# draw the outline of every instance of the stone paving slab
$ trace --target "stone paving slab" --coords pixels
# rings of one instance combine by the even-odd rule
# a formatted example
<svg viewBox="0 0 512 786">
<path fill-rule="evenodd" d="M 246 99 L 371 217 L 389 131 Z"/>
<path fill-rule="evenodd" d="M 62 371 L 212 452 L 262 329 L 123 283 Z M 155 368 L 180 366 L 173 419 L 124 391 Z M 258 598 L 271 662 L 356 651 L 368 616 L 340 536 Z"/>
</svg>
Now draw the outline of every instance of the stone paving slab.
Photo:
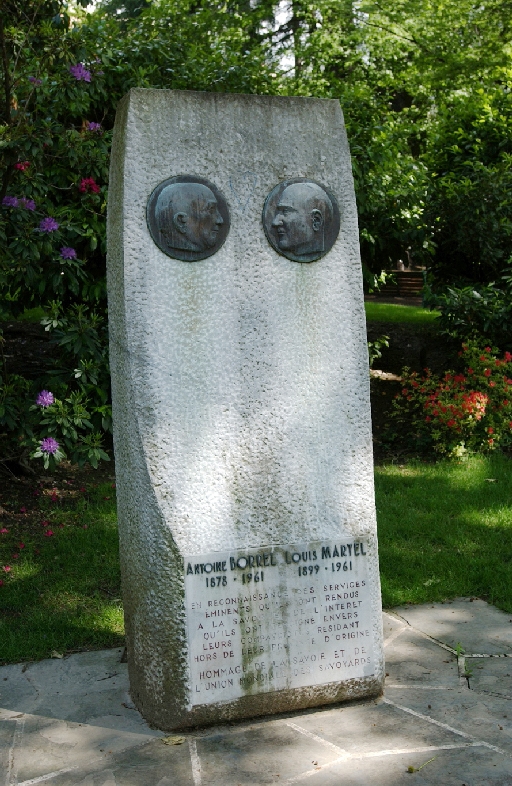
<svg viewBox="0 0 512 786">
<path fill-rule="evenodd" d="M 393 640 L 392 645 L 386 648 L 386 662 L 387 684 L 415 684 L 427 687 L 434 684 L 440 686 L 458 688 L 459 676 L 457 657 L 451 652 L 442 648 L 433 641 L 408 626 L 402 633 Z"/>
<path fill-rule="evenodd" d="M 394 614 L 416 629 L 454 648 L 460 643 L 467 654 L 475 653 L 499 654 L 512 652 L 512 615 L 506 614 L 482 600 L 476 599 L 458 599 L 441 603 L 398 607 L 393 610 Z"/>
<path fill-rule="evenodd" d="M 509 642 L 509 616 L 480 601 L 461 599 L 450 604 L 397 609 L 383 615 L 388 682 L 383 698 L 190 731 L 186 734 L 166 735 L 149 727 L 130 702 L 126 664 L 120 664 L 121 650 L 81 653 L 66 658 L 0 668 L 0 786 L 145 786 L 258 786 L 302 783 L 319 786 L 512 786 L 512 659 L 497 656 L 502 642 Z M 486 658 L 470 658 L 454 651 L 459 641 L 467 652 L 478 649 Z M 421 769 L 412 773 L 406 771 L 410 766 Z"/>
<path fill-rule="evenodd" d="M 492 658 L 472 659 L 466 658 L 465 661 L 466 668 L 470 674 L 469 681 L 470 689 L 476 691 L 493 694 L 507 699 L 512 700 L 512 658 Z M 512 718 L 512 705 L 511 707 L 510 717 Z"/>
</svg>

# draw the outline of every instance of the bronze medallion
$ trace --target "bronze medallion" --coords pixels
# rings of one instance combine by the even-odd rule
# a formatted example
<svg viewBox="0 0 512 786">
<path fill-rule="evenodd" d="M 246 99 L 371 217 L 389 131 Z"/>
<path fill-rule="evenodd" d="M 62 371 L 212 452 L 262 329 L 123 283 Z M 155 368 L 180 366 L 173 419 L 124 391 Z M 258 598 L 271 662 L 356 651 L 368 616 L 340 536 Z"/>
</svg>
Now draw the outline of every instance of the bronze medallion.
<svg viewBox="0 0 512 786">
<path fill-rule="evenodd" d="M 148 227 L 153 240 L 164 253 L 173 258 L 188 262 L 202 260 L 216 253 L 223 244 L 227 236 L 231 224 L 226 199 L 214 184 L 203 178 L 185 175 L 170 178 L 159 184 L 154 190 L 148 200 L 146 214 Z"/>
<path fill-rule="evenodd" d="M 263 208 L 263 225 L 267 238 L 274 249 L 280 254 L 293 261 L 309 263 L 320 258 L 330 251 L 335 242 L 340 230 L 340 214 L 336 197 L 322 185 L 312 180 L 304 178 L 296 178 L 281 182 L 268 195 Z"/>
</svg>

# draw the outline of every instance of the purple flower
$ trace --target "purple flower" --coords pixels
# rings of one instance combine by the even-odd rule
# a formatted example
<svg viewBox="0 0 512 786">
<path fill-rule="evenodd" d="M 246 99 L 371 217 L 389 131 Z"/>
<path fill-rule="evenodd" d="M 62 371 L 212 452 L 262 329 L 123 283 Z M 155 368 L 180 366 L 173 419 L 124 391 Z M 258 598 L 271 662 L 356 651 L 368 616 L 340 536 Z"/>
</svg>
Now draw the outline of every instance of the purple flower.
<svg viewBox="0 0 512 786">
<path fill-rule="evenodd" d="M 28 81 L 37 86 L 41 85 L 42 84 L 42 80 L 38 78 L 32 76 L 28 76 Z"/>
<path fill-rule="evenodd" d="M 59 444 L 53 437 L 49 437 L 42 440 L 40 444 L 40 448 L 43 453 L 55 454 L 59 448 Z"/>
<path fill-rule="evenodd" d="M 82 63 L 77 64 L 69 67 L 70 73 L 74 76 L 77 81 L 91 82 L 91 75 L 90 71 L 86 69 Z"/>
<path fill-rule="evenodd" d="M 92 132 L 101 132 L 101 123 L 94 122 L 90 121 L 92 122 L 87 122 L 86 126 L 86 130 Z"/>
<path fill-rule="evenodd" d="M 15 208 L 18 207 L 18 200 L 16 197 L 12 196 L 5 196 L 2 200 L 2 205 L 6 207 L 11 207 Z"/>
<path fill-rule="evenodd" d="M 39 227 L 39 231 L 49 233 L 58 230 L 59 226 L 58 222 L 54 218 L 50 217 L 45 217 L 40 223 Z"/>
<path fill-rule="evenodd" d="M 70 247 L 61 247 L 60 252 L 60 256 L 64 259 L 75 259 L 77 258 L 77 254 L 76 250 Z"/>
<path fill-rule="evenodd" d="M 38 395 L 36 400 L 36 404 L 42 407 L 48 407 L 54 403 L 54 397 L 51 392 L 46 390 L 42 390 Z"/>
<path fill-rule="evenodd" d="M 35 211 L 36 207 L 34 200 L 23 197 L 23 198 L 20 199 L 20 203 L 19 203 L 21 207 L 31 211 Z"/>
</svg>

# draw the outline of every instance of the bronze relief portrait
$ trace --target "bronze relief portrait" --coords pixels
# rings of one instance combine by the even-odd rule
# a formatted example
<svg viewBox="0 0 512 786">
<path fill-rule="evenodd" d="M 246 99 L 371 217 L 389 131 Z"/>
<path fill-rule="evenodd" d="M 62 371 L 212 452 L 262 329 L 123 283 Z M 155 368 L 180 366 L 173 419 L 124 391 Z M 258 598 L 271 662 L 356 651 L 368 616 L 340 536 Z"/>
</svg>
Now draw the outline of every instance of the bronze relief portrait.
<svg viewBox="0 0 512 786">
<path fill-rule="evenodd" d="M 279 183 L 267 197 L 263 210 L 263 225 L 268 240 L 275 250 L 292 261 L 310 263 L 320 258 L 330 251 L 339 233 L 340 225 L 340 214 L 336 198 L 325 187 L 315 181 L 303 178 L 296 178 Z"/>
<path fill-rule="evenodd" d="M 202 260 L 216 253 L 223 244 L 229 231 L 230 221 L 226 200 L 214 184 L 204 178 L 185 175 L 170 178 L 159 184 L 152 193 L 147 204 L 147 222 L 150 233 L 155 242 L 164 253 L 173 258 L 188 262 Z"/>
</svg>

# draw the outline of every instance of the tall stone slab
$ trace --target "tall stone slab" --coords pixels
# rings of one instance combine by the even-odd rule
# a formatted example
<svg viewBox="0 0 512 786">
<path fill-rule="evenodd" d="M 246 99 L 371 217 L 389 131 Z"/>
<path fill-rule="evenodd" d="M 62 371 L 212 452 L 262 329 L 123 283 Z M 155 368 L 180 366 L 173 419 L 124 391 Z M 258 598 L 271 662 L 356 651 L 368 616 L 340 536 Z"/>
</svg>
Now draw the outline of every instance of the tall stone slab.
<svg viewBox="0 0 512 786">
<path fill-rule="evenodd" d="M 295 709 L 379 694 L 383 684 L 381 612 L 374 500 L 368 364 L 356 211 L 349 153 L 339 102 L 327 100 L 134 89 L 119 104 L 113 143 L 108 222 L 108 291 L 120 547 L 130 681 L 134 703 L 153 725 L 168 729 Z"/>
</svg>

